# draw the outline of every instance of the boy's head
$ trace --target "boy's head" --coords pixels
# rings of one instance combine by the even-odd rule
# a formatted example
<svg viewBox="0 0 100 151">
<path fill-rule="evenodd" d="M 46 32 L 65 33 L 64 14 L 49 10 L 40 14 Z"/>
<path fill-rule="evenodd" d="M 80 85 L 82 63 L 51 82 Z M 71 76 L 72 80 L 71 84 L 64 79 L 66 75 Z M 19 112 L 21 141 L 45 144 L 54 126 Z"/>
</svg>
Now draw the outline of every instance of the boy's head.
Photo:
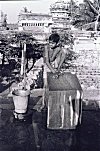
<svg viewBox="0 0 100 151">
<path fill-rule="evenodd" d="M 50 35 L 49 38 L 49 43 L 52 48 L 56 46 L 59 42 L 60 40 L 60 36 L 56 33 L 54 33 Z"/>
</svg>

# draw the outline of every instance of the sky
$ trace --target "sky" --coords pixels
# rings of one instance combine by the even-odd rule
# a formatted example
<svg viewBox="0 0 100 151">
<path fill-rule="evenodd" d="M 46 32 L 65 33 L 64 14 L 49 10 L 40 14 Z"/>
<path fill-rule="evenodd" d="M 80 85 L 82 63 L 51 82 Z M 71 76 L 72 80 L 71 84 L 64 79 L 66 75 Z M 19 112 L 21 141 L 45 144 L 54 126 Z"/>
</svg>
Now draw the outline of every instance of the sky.
<svg viewBox="0 0 100 151">
<path fill-rule="evenodd" d="M 16 23 L 18 20 L 18 15 L 21 9 L 22 11 L 23 7 L 27 7 L 28 10 L 33 12 L 34 13 L 49 13 L 49 11 L 50 5 L 59 0 L 33 0 L 17 1 L 16 0 L 14 1 L 15 0 L 10 1 L 6 1 L 7 0 L 3 1 L 0 1 L 0 10 L 2 10 L 6 15 L 7 13 L 7 22 L 10 23 Z M 66 2 L 69 0 L 63 0 Z M 79 2 L 82 2 L 82 0 L 79 0 Z"/>
</svg>

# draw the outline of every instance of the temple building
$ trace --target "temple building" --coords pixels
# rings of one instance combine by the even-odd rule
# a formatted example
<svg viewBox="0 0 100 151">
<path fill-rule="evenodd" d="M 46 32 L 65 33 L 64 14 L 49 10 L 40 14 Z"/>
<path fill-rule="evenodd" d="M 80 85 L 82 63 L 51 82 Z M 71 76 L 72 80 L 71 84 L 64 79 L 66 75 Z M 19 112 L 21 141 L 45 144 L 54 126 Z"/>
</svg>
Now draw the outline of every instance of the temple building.
<svg viewBox="0 0 100 151">
<path fill-rule="evenodd" d="M 58 28 L 63 29 L 69 29 L 70 27 L 70 22 L 69 11 L 68 7 L 69 9 L 69 3 L 67 3 L 61 0 L 60 0 L 56 2 L 50 6 L 50 10 L 52 17 L 53 23 L 54 21 L 52 28 L 55 28 L 60 29 Z"/>
<path fill-rule="evenodd" d="M 20 31 L 23 30 L 29 31 L 29 30 L 33 32 L 39 33 L 50 32 L 49 29 L 50 31 L 50 26 L 51 26 L 53 22 L 52 20 L 52 16 L 48 14 L 34 13 L 33 14 L 30 10 L 30 12 L 26 10 L 25 9 L 24 7 L 24 11 L 21 11 L 18 16 L 18 28 Z"/>
<path fill-rule="evenodd" d="M 50 6 L 50 12 L 49 14 L 35 13 L 32 12 L 27 10 L 26 6 L 24 9 L 24 10 L 21 11 L 18 16 L 18 26 L 19 30 L 28 30 L 28 31 L 30 30 L 34 32 L 38 32 L 43 33 L 43 32 L 47 33 L 52 31 L 50 30 L 57 29 L 68 29 L 70 28 L 70 24 L 69 9 L 69 3 L 67 2 L 65 2 L 61 0 L 60 0 L 56 2 L 51 5 Z"/>
</svg>

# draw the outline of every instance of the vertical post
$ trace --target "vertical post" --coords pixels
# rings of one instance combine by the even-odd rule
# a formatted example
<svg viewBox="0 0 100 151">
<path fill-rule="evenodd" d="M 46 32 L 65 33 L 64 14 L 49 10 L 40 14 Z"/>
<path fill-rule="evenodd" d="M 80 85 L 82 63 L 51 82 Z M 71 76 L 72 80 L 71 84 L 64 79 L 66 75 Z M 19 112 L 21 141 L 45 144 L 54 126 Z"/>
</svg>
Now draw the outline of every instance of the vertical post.
<svg viewBox="0 0 100 151">
<path fill-rule="evenodd" d="M 26 43 L 24 43 L 24 77 L 25 79 L 25 75 L 26 65 Z"/>
<path fill-rule="evenodd" d="M 23 76 L 24 75 L 25 77 L 25 61 L 26 49 L 26 43 L 24 43 L 24 49 L 23 47 L 22 52 L 21 65 L 21 70 L 20 74 Z"/>
<path fill-rule="evenodd" d="M 24 69 L 24 89 L 26 89 L 26 74 L 25 76 L 26 72 L 25 74 L 26 68 L 26 43 L 24 43 L 24 67 L 23 65 Z"/>
<path fill-rule="evenodd" d="M 23 75 L 24 71 L 24 51 L 22 47 L 22 52 L 21 65 L 21 73 L 20 71 L 21 77 Z"/>
</svg>

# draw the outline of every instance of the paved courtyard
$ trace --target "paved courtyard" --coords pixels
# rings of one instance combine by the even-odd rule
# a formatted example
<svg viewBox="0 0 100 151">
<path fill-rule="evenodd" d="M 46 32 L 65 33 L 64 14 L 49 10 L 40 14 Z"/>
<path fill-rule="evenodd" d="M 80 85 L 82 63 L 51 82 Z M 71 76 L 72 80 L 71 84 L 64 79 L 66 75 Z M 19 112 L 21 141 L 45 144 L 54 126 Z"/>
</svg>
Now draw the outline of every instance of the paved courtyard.
<svg viewBox="0 0 100 151">
<path fill-rule="evenodd" d="M 0 151 L 50 151 L 98 151 L 100 150 L 100 112 L 98 109 L 97 111 L 91 110 L 85 110 L 83 111 L 82 122 L 81 126 L 79 128 L 78 126 L 76 130 L 48 130 L 46 127 L 46 110 L 42 111 L 43 112 L 38 112 L 35 110 L 31 110 L 30 115 L 27 121 L 26 122 L 22 122 L 16 121 L 13 119 L 13 110 L 12 110 L 2 109 L 4 110 L 0 110 L 1 114 L 0 115 Z"/>
</svg>

